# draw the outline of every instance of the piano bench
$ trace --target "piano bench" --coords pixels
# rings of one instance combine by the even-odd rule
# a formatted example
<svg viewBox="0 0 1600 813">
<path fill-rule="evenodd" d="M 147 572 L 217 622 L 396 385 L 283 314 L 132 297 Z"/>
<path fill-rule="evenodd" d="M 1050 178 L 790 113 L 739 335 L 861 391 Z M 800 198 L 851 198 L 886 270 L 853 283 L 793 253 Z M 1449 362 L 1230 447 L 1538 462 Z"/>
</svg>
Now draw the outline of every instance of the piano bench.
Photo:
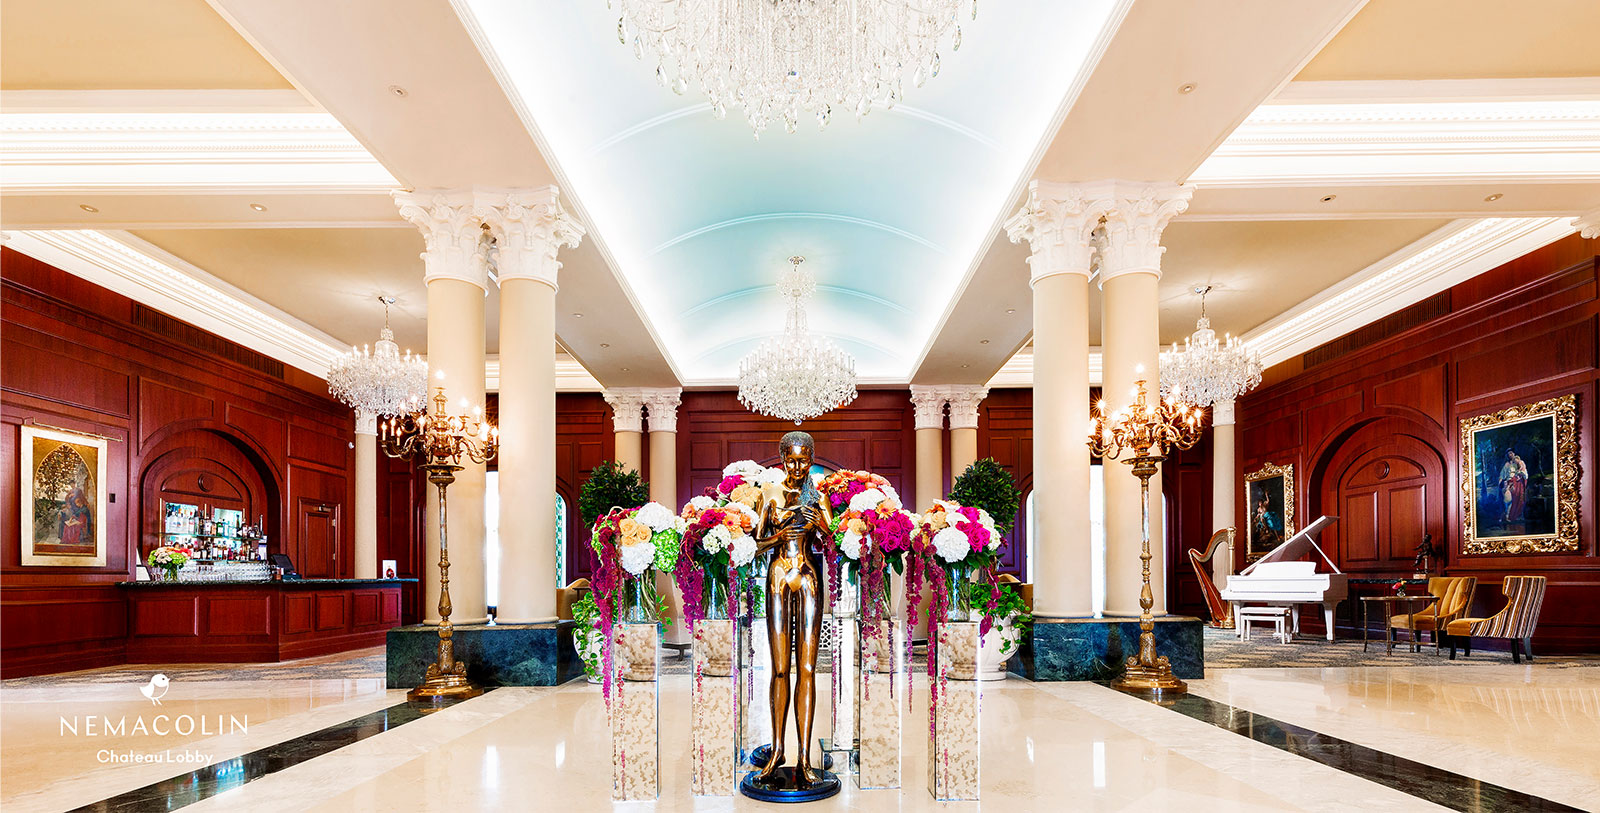
<svg viewBox="0 0 1600 813">
<path fill-rule="evenodd" d="M 1241 628 L 1241 640 L 1249 641 L 1251 622 L 1270 623 L 1274 625 L 1274 635 L 1282 643 L 1287 644 L 1292 642 L 1293 632 L 1293 607 L 1241 607 L 1238 612 L 1238 621 Z"/>
</svg>

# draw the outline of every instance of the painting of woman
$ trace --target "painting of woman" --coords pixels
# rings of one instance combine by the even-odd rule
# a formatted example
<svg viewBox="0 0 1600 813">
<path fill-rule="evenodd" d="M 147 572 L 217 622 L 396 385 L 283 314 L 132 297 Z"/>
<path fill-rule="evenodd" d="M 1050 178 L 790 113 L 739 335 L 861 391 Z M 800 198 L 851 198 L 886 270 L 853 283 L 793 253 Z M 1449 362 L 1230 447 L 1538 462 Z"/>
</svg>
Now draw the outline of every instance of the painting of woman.
<svg viewBox="0 0 1600 813">
<path fill-rule="evenodd" d="M 1500 470 L 1498 479 L 1503 507 L 1501 524 L 1508 525 L 1521 522 L 1524 514 L 1529 473 L 1526 463 L 1513 449 L 1507 449 L 1505 461 Z"/>
</svg>

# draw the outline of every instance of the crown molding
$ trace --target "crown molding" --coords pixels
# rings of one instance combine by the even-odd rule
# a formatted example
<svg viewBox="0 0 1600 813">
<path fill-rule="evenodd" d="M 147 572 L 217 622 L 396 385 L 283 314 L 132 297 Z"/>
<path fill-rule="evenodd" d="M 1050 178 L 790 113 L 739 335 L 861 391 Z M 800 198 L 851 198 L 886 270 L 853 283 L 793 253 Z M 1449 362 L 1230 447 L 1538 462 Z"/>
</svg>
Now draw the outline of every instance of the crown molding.
<svg viewBox="0 0 1600 813">
<path fill-rule="evenodd" d="M 601 392 L 605 389 L 580 363 L 569 355 L 557 352 L 555 362 L 555 390 L 559 393 L 580 393 Z M 500 356 L 497 354 L 485 356 L 485 392 L 498 392 L 500 372 Z"/>
<path fill-rule="evenodd" d="M 1586 100 L 1401 103 L 1371 102 L 1337 104 L 1269 104 L 1258 107 L 1188 179 L 1203 187 L 1270 187 L 1332 182 L 1342 185 L 1498 181 L 1586 182 L 1600 179 L 1600 101 Z"/>
<path fill-rule="evenodd" d="M 194 112 L 217 113 L 294 113 L 323 112 L 321 108 L 294 89 L 125 90 L 92 89 L 88 90 L 0 90 L 0 108 L 7 114 L 30 113 L 82 114 L 132 113 L 171 114 Z"/>
<path fill-rule="evenodd" d="M 39 112 L 18 112 L 8 109 L 0 117 L 0 164 L 7 193 L 111 192 L 388 191 L 400 184 L 333 116 L 311 109 L 298 112 L 214 112 L 183 109 L 176 112 L 77 111 L 57 108 Z"/>
<path fill-rule="evenodd" d="M 1034 366 L 1033 347 L 1030 343 L 1019 350 L 996 372 L 984 386 L 988 389 L 1029 388 L 1033 387 L 1033 372 Z M 1098 386 L 1102 384 L 1103 359 L 1101 348 L 1092 346 L 1089 351 L 1089 386 Z"/>
<path fill-rule="evenodd" d="M 7 246 L 212 333 L 324 379 L 331 361 L 346 349 L 343 344 L 327 334 L 188 263 L 124 232 L 80 230 L 54 231 L 11 231 Z"/>
<path fill-rule="evenodd" d="M 1261 354 L 1264 365 L 1269 367 L 1293 357 L 1559 239 L 1575 231 L 1569 218 L 1495 218 L 1455 221 L 1314 296 L 1240 337 Z"/>
</svg>

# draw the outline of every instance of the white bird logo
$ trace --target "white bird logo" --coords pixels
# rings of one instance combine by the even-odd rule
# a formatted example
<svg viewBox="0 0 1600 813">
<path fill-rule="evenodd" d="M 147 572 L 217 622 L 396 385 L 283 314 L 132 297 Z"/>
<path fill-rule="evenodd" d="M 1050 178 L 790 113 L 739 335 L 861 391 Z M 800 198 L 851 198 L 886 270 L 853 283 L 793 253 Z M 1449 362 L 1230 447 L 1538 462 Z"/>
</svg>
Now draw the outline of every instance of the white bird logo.
<svg viewBox="0 0 1600 813">
<path fill-rule="evenodd" d="M 139 688 L 140 693 L 151 700 L 157 706 L 161 705 L 161 699 L 168 691 L 170 680 L 165 674 L 158 673 L 153 675 L 148 684 Z"/>
</svg>

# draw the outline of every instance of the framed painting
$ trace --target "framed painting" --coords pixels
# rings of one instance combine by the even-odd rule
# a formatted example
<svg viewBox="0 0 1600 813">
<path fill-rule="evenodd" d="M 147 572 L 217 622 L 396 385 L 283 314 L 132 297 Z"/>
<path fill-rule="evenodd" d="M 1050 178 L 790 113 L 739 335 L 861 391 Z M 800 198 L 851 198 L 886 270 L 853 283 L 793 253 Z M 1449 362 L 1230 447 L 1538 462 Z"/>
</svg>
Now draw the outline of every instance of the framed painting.
<svg viewBox="0 0 1600 813">
<path fill-rule="evenodd" d="M 1459 434 L 1463 536 L 1463 550 L 1465 554 L 1524 553 L 1552 553 L 1579 550 L 1579 445 L 1577 435 L 1577 395 L 1571 394 L 1459 420 Z"/>
<path fill-rule="evenodd" d="M 1269 462 L 1243 478 L 1247 512 L 1246 537 L 1246 562 L 1254 561 L 1281 544 L 1295 532 L 1294 515 L 1295 489 L 1293 464 L 1278 466 Z"/>
<path fill-rule="evenodd" d="M 107 447 L 105 438 L 24 424 L 20 428 L 20 471 L 21 565 L 29 566 L 101 567 L 107 564 Z"/>
</svg>

